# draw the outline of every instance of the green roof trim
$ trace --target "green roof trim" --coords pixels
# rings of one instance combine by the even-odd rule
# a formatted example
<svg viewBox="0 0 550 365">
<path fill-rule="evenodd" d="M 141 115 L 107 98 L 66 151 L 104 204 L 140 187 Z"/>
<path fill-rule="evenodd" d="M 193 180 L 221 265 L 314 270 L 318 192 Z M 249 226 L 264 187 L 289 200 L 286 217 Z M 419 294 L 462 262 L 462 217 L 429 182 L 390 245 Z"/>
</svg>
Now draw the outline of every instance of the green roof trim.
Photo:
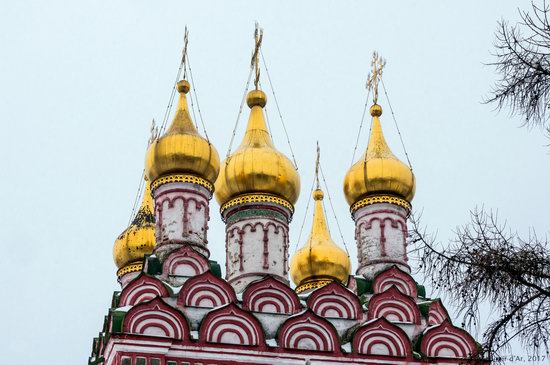
<svg viewBox="0 0 550 365">
<path fill-rule="evenodd" d="M 360 296 L 367 293 L 373 293 L 373 290 L 372 281 L 365 278 L 361 276 L 355 276 L 355 278 L 357 285 L 357 292 L 358 296 Z"/>
<path fill-rule="evenodd" d="M 162 274 L 162 265 L 158 257 L 149 255 L 150 256 L 146 256 L 147 264 L 147 274 L 152 275 L 158 275 Z"/>
<path fill-rule="evenodd" d="M 122 333 L 123 327 L 122 329 L 124 318 L 125 318 L 126 312 L 120 311 L 112 311 L 112 325 L 111 332 L 114 333 Z"/>
<path fill-rule="evenodd" d="M 210 270 L 216 277 L 221 278 L 222 278 L 222 274 L 220 265 L 215 261 L 211 260 L 209 260 L 209 264 Z"/>
</svg>

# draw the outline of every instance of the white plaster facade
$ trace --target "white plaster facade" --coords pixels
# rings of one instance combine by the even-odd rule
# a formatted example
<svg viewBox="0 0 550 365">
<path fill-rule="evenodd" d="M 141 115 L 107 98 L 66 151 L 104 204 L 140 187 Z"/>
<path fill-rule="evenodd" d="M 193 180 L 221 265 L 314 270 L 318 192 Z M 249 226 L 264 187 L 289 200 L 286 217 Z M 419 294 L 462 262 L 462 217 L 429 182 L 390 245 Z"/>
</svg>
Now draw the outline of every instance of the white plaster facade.
<svg viewBox="0 0 550 365">
<path fill-rule="evenodd" d="M 210 253 L 207 248 L 207 235 L 209 216 L 209 201 L 212 196 L 211 192 L 202 186 L 197 184 L 186 182 L 172 182 L 161 185 L 153 191 L 155 206 L 156 230 L 155 228 L 157 246 L 154 251 L 162 262 L 168 253 L 184 244 L 188 245 L 208 258 Z"/>
<path fill-rule="evenodd" d="M 275 276 L 288 283 L 288 249 L 289 245 L 288 218 L 284 220 L 259 213 L 226 224 L 226 279 L 232 286 L 237 293 L 242 293 L 247 285 L 253 281 L 258 280 L 268 274 Z M 261 208 L 254 204 L 249 205 L 245 204 L 238 207 L 239 212 L 255 210 L 260 212 Z M 280 206 L 276 210 L 285 211 L 285 217 L 290 217 L 290 211 Z M 228 211 L 227 216 L 233 213 Z"/>
<path fill-rule="evenodd" d="M 355 211 L 353 215 L 356 227 L 355 232 L 355 237 L 357 245 L 358 264 L 357 274 L 362 275 L 369 279 L 373 279 L 376 274 L 394 265 L 405 271 L 410 273 L 410 268 L 408 262 L 406 243 L 407 231 L 407 210 L 400 206 L 389 203 L 378 203 L 362 207 Z"/>
</svg>

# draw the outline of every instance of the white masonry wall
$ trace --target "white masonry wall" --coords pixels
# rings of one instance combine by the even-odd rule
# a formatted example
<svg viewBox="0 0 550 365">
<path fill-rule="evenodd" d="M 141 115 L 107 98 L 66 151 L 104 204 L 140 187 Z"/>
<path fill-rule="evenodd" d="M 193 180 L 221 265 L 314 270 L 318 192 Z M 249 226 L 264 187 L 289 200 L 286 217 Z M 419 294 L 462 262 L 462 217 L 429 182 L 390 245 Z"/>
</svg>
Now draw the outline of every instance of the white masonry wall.
<svg viewBox="0 0 550 365">
<path fill-rule="evenodd" d="M 184 244 L 189 245 L 208 258 L 209 252 L 207 248 L 207 235 L 209 216 L 209 201 L 211 198 L 211 193 L 205 188 L 197 184 L 185 182 L 174 182 L 161 185 L 153 191 L 153 195 L 155 203 L 156 231 L 156 236 L 157 246 L 155 251 L 161 260 L 166 253 Z"/>
<path fill-rule="evenodd" d="M 233 287 L 237 293 L 242 293 L 247 285 L 253 281 L 257 280 L 268 274 L 278 277 L 288 283 L 288 249 L 289 245 L 288 224 L 277 219 L 263 216 L 246 218 L 226 225 L 226 279 Z"/>
<path fill-rule="evenodd" d="M 357 274 L 365 277 L 371 279 L 378 273 L 394 265 L 407 272 L 411 272 L 408 263 L 406 244 L 407 230 L 407 210 L 403 207 L 388 203 L 379 203 L 365 206 L 357 210 L 353 215 L 356 227 L 355 233 L 355 237 L 357 245 L 358 265 Z"/>
</svg>

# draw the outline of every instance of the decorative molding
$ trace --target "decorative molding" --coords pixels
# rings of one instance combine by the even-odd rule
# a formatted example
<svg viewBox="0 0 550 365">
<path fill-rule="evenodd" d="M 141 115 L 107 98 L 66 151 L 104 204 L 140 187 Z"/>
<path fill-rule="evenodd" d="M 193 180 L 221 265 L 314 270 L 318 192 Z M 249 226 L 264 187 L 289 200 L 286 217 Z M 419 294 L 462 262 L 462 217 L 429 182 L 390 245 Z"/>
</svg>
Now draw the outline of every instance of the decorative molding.
<svg viewBox="0 0 550 365">
<path fill-rule="evenodd" d="M 403 271 L 396 266 L 394 266 L 378 274 L 374 279 L 373 286 L 373 290 L 375 294 L 384 292 L 384 291 L 388 290 L 391 286 L 395 286 L 400 292 L 410 297 L 415 298 L 417 297 L 417 289 L 416 284 L 413 278 L 407 273 Z"/>
<path fill-rule="evenodd" d="M 134 262 L 124 266 L 117 271 L 117 277 L 121 277 L 124 275 L 129 273 L 142 271 L 143 267 L 143 263 L 144 262 L 140 261 L 138 262 Z"/>
<path fill-rule="evenodd" d="M 210 193 L 214 193 L 214 185 L 208 181 L 204 179 L 197 176 L 185 174 L 173 174 L 165 176 L 156 179 L 151 185 L 151 191 L 153 192 L 160 186 L 169 183 L 181 182 L 197 184 L 206 188 Z"/>
<path fill-rule="evenodd" d="M 244 195 L 240 195 L 230 200 L 224 204 L 220 208 L 220 212 L 223 217 L 226 210 L 234 206 L 249 203 L 272 203 L 280 205 L 288 209 L 292 215 L 294 208 L 292 204 L 286 200 L 277 196 L 268 194 L 246 194 Z"/>
<path fill-rule="evenodd" d="M 178 306 L 210 308 L 219 307 L 237 301 L 235 293 L 232 287 L 225 281 L 217 277 L 210 271 L 207 271 L 202 274 L 194 277 L 186 281 L 183 285 L 178 295 L 177 302 Z"/>
<path fill-rule="evenodd" d="M 331 352 L 335 354 L 340 354 L 340 344 L 337 333 L 334 327 L 331 323 L 320 317 L 308 309 L 302 313 L 291 317 L 283 324 L 279 330 L 278 341 L 279 345 L 285 349 L 290 350 L 300 350 L 326 352 Z"/>
<path fill-rule="evenodd" d="M 409 357 L 412 353 L 410 340 L 405 332 L 397 326 L 390 323 L 384 318 L 380 318 L 368 322 L 359 327 L 353 337 L 353 351 L 362 355 L 373 355 L 399 357 Z"/>
<path fill-rule="evenodd" d="M 350 210 L 352 214 L 362 207 L 369 205 L 381 203 L 388 203 L 400 206 L 405 208 L 409 213 L 412 207 L 410 203 L 404 199 L 393 196 L 387 195 L 377 195 L 373 196 L 370 196 L 360 200 L 351 206 Z"/>
<path fill-rule="evenodd" d="M 301 305 L 298 297 L 294 291 L 287 285 L 271 276 L 267 276 L 248 285 L 243 294 L 243 309 L 254 312 L 266 313 L 289 314 L 293 314 L 301 310 Z"/>
<path fill-rule="evenodd" d="M 324 318 L 355 319 L 361 319 L 363 314 L 360 302 L 357 296 L 352 292 L 337 282 L 333 282 L 315 291 L 308 297 L 307 302 L 308 307 L 316 314 Z"/>
<path fill-rule="evenodd" d="M 187 340 L 189 337 L 189 326 L 183 314 L 165 303 L 161 298 L 157 297 L 151 301 L 139 304 L 130 309 L 124 318 L 123 327 L 123 332 L 140 335 L 169 338 L 179 340 Z"/>
<path fill-rule="evenodd" d="M 141 303 L 149 301 L 157 297 L 167 297 L 170 295 L 167 289 L 161 281 L 154 277 L 142 273 L 128 284 L 121 292 L 118 306 L 122 307 L 130 305 L 134 306 Z"/>
<path fill-rule="evenodd" d="M 446 320 L 451 322 L 450 317 L 447 311 L 444 307 L 440 300 L 435 300 L 429 305 L 428 318 L 428 325 L 431 326 L 438 325 L 442 323 Z"/>
<path fill-rule="evenodd" d="M 167 278 L 170 276 L 185 276 L 192 277 L 205 273 L 209 268 L 209 264 L 207 259 L 195 250 L 187 246 L 183 246 L 173 251 L 168 255 L 163 264 L 163 272 L 162 277 Z"/>
<path fill-rule="evenodd" d="M 429 327 L 424 333 L 421 340 L 421 349 L 422 353 L 431 358 L 447 358 L 466 359 L 478 356 L 478 351 L 475 342 L 469 334 L 462 329 L 455 327 L 447 320 L 438 325 L 433 327 Z"/>
<path fill-rule="evenodd" d="M 381 317 L 385 317 L 390 322 L 421 324 L 421 315 L 418 307 L 412 298 L 400 292 L 395 286 L 392 286 L 384 292 L 373 295 L 368 304 L 368 318 L 369 320 Z"/>
<path fill-rule="evenodd" d="M 199 342 L 211 344 L 220 344 L 242 346 L 251 346 L 263 348 L 265 347 L 264 331 L 257 319 L 249 313 L 240 309 L 235 303 L 231 303 L 225 306 L 208 313 L 201 323 L 199 333 Z"/>
</svg>

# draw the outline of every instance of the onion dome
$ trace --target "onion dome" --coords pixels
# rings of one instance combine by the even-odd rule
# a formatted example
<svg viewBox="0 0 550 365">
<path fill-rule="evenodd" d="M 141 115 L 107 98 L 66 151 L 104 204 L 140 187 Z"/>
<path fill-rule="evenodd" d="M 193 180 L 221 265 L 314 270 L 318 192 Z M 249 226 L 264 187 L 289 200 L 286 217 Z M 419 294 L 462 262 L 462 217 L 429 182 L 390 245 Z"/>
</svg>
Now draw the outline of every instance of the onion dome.
<svg viewBox="0 0 550 365">
<path fill-rule="evenodd" d="M 313 193 L 313 197 L 315 204 L 312 229 L 306 245 L 296 252 L 291 261 L 290 272 L 293 281 L 297 286 L 295 291 L 299 293 L 307 290 L 321 287 L 333 281 L 337 281 L 341 283 L 346 283 L 351 272 L 351 265 L 350 260 L 346 252 L 337 245 L 331 238 L 327 225 L 322 202 L 324 195 L 321 189 L 316 189 Z"/>
<path fill-rule="evenodd" d="M 216 189 L 215 194 L 217 201 L 221 206 L 221 210 L 238 203 L 254 201 L 255 202 L 263 201 L 276 202 L 293 210 L 293 206 L 298 199 L 300 188 L 300 178 L 292 162 L 282 153 L 275 148 L 266 126 L 263 109 L 267 101 L 267 97 L 263 91 L 257 89 L 247 93 L 247 103 L 251 110 L 246 131 L 241 144 L 236 151 L 224 161 L 218 178 L 215 185 Z"/>
<path fill-rule="evenodd" d="M 163 136 L 153 142 L 149 147 L 146 156 L 145 171 L 154 188 L 158 185 L 167 182 L 181 181 L 192 182 L 202 185 L 213 191 L 213 185 L 219 173 L 219 156 L 213 145 L 199 134 L 194 125 L 189 112 L 186 95 L 191 87 L 186 80 L 182 80 L 177 83 L 177 89 L 179 93 L 179 100 L 172 123 Z"/>
<path fill-rule="evenodd" d="M 415 177 L 410 167 L 398 159 L 392 152 L 386 142 L 383 134 L 379 118 L 382 114 L 382 109 L 378 104 L 374 104 L 369 110 L 373 119 L 371 133 L 367 150 L 360 160 L 351 167 L 344 180 L 344 193 L 352 212 L 363 206 L 374 203 L 388 202 L 403 206 L 408 210 L 415 193 Z"/>
<path fill-rule="evenodd" d="M 142 270 L 144 255 L 151 254 L 155 246 L 155 221 L 154 210 L 150 187 L 150 183 L 146 181 L 146 186 L 141 205 L 135 217 L 128 228 L 121 233 L 116 240 L 113 249 L 113 258 L 118 269 L 117 276 L 120 277 L 128 273 Z"/>
</svg>

